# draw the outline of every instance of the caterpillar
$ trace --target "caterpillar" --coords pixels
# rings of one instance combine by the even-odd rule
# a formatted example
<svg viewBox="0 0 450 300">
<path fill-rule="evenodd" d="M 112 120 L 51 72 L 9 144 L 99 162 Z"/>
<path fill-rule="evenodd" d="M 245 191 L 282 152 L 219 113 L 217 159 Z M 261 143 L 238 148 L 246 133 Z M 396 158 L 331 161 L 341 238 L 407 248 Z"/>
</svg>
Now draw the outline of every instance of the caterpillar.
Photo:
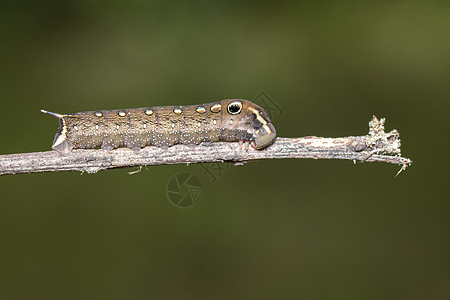
<svg viewBox="0 0 450 300">
<path fill-rule="evenodd" d="M 59 126 L 51 148 L 65 154 L 69 153 L 74 149 L 91 149 L 100 147 L 108 151 L 124 146 L 136 151 L 149 145 L 167 147 L 177 144 L 199 144 L 203 142 L 232 141 L 249 142 L 255 149 L 261 149 L 271 144 L 276 139 L 276 131 L 264 109 L 248 100 L 240 99 L 226 99 L 218 102 L 198 105 L 184 106 L 167 106 L 149 107 L 115 110 L 104 110 L 80 112 L 72 114 L 62 114 L 41 110 L 44 113 L 52 115 L 59 119 Z"/>
</svg>

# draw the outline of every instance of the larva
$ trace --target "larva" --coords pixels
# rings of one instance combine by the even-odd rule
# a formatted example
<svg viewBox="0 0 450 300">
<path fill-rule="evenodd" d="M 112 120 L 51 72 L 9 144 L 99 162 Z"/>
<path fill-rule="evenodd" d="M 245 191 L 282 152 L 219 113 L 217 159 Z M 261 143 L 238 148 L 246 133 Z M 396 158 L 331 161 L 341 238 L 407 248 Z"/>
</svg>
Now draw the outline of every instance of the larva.
<svg viewBox="0 0 450 300">
<path fill-rule="evenodd" d="M 199 144 L 203 142 L 232 141 L 247 141 L 252 143 L 256 149 L 261 149 L 272 143 L 276 137 L 276 131 L 263 108 L 247 100 L 239 99 L 227 99 L 219 102 L 199 105 L 183 106 L 168 106 L 137 108 L 117 110 L 107 110 L 80 112 L 72 114 L 61 114 L 40 110 L 44 113 L 50 114 L 59 118 L 59 127 L 53 141 L 52 148 L 62 153 L 69 153 L 73 149 L 90 149 L 100 147 L 107 151 L 123 146 L 128 147 L 136 151 L 148 145 L 161 146 L 171 146 L 175 144 Z"/>
</svg>

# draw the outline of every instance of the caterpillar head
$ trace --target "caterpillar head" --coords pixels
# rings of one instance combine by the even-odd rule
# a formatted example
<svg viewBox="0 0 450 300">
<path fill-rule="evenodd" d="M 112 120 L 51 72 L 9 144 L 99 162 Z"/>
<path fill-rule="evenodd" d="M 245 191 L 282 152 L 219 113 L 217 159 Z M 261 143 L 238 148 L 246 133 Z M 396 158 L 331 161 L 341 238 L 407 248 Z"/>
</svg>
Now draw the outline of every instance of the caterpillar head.
<svg viewBox="0 0 450 300">
<path fill-rule="evenodd" d="M 228 99 L 222 101 L 222 107 L 225 107 L 223 116 L 226 123 L 226 120 L 230 120 L 230 127 L 232 123 L 231 121 L 237 118 L 239 121 L 235 128 L 237 128 L 244 132 L 243 139 L 246 140 L 253 140 L 257 149 L 261 149 L 272 143 L 276 137 L 276 131 L 267 114 L 263 108 L 247 100 L 239 99 Z"/>
</svg>

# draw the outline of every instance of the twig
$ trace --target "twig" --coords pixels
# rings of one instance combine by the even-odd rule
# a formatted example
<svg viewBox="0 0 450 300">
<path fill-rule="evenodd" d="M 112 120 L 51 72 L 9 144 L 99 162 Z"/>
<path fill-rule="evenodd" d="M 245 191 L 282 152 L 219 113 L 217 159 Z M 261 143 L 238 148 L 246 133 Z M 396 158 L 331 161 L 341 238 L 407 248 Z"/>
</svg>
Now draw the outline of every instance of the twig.
<svg viewBox="0 0 450 300">
<path fill-rule="evenodd" d="M 305 137 L 299 138 L 279 138 L 270 146 L 261 150 L 250 149 L 242 150 L 238 142 L 232 142 L 204 143 L 196 146 L 182 145 L 176 145 L 166 149 L 150 146 L 135 152 L 127 148 L 120 148 L 108 152 L 100 149 L 74 150 L 67 156 L 54 151 L 0 155 L 0 175 L 57 171 L 78 171 L 92 173 L 107 169 L 151 165 L 203 163 L 212 162 L 232 162 L 237 165 L 242 164 L 250 160 L 290 158 L 339 159 L 373 162 L 386 162 L 402 166 L 399 173 L 412 163 L 411 159 L 400 157 L 400 135 L 395 129 L 388 133 L 383 132 L 385 119 L 378 120 L 375 115 L 369 124 L 369 134 L 365 136 L 355 136 L 336 138 Z"/>
</svg>

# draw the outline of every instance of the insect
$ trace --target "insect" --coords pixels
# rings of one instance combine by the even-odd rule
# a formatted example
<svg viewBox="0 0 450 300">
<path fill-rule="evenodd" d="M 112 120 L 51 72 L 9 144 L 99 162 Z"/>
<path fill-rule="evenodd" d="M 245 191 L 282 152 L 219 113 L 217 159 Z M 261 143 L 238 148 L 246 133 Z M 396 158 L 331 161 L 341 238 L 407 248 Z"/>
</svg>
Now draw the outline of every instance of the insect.
<svg viewBox="0 0 450 300">
<path fill-rule="evenodd" d="M 62 153 L 70 153 L 72 149 L 90 149 L 100 147 L 105 150 L 109 151 L 122 146 L 128 147 L 136 151 L 149 145 L 167 147 L 177 144 L 199 144 L 203 142 L 236 141 L 251 143 L 256 149 L 261 149 L 272 143 L 276 137 L 276 131 L 263 108 L 247 100 L 239 99 L 227 99 L 219 102 L 198 105 L 184 106 L 168 106 L 150 107 L 115 110 L 105 110 L 81 112 L 70 114 L 62 114 L 41 110 L 42 112 L 59 118 L 59 127 L 53 141 L 52 148 Z"/>
</svg>

